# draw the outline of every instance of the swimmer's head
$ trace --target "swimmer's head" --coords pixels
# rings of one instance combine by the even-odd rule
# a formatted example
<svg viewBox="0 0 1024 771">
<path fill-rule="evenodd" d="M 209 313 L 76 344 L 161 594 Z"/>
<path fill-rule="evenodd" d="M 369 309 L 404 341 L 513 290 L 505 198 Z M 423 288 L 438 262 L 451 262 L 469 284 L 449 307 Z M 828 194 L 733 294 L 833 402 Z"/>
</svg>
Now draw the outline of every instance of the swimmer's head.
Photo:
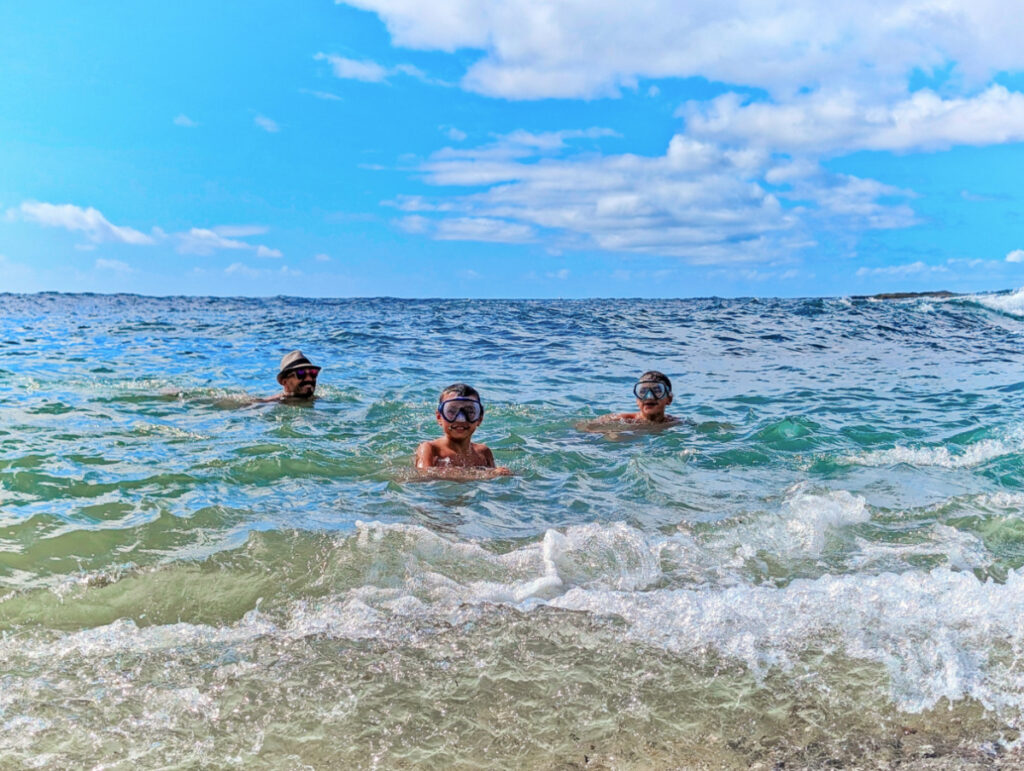
<svg viewBox="0 0 1024 771">
<path fill-rule="evenodd" d="M 483 420 L 483 406 L 478 390 L 464 383 L 455 383 L 443 389 L 440 395 L 436 418 L 439 424 L 450 438 L 470 437 Z"/>
<path fill-rule="evenodd" d="M 646 383 L 662 383 L 665 387 L 670 395 L 672 391 L 672 385 L 670 380 L 667 376 L 660 372 L 651 370 L 643 373 L 638 379 L 637 386 Z"/>
<path fill-rule="evenodd" d="M 464 383 L 455 383 L 443 389 L 439 398 L 439 402 L 445 400 L 445 398 L 458 398 L 463 397 L 480 401 L 480 396 L 478 391 L 471 386 Z"/>
<path fill-rule="evenodd" d="M 667 376 L 660 372 L 651 370 L 642 374 L 635 385 L 633 390 L 641 416 L 647 420 L 659 421 L 665 419 L 665 409 L 673 400 L 671 381 Z"/>
<path fill-rule="evenodd" d="M 313 397 L 315 391 L 317 378 L 321 368 L 312 364 L 306 356 L 298 349 L 287 354 L 282 358 L 277 380 L 282 385 L 286 397 L 308 399 Z"/>
</svg>

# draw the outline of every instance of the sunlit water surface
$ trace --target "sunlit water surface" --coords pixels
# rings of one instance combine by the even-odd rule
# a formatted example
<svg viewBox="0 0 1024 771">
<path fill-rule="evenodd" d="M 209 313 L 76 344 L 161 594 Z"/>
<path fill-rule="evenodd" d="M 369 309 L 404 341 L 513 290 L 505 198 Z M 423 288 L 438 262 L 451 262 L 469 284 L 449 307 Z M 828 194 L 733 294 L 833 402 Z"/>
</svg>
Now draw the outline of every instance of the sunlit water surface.
<svg viewBox="0 0 1024 771">
<path fill-rule="evenodd" d="M 1017 762 L 1024 709 L 1024 294 L 949 300 L 734 300 L 529 302 L 0 296 L 0 768 L 582 768 L 915 767 L 984 767 Z M 409 468 L 417 442 L 438 435 L 433 410 L 440 387 L 461 379 L 480 388 L 488 411 L 477 435 L 516 476 L 484 482 L 417 481 Z M 672 376 L 680 425 L 659 433 L 583 433 L 575 425 L 608 411 L 628 410 L 635 376 L 654 367 Z M 273 394 L 277 360 L 295 346 L 324 367 L 316 406 L 246 405 L 249 397 Z"/>
</svg>

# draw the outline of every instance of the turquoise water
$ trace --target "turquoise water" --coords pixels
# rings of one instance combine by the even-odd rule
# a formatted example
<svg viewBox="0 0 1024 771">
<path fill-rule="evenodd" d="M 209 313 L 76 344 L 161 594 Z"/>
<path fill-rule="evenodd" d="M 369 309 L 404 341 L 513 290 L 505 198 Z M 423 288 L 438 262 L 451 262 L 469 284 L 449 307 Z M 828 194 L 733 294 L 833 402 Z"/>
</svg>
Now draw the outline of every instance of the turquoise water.
<svg viewBox="0 0 1024 771">
<path fill-rule="evenodd" d="M 0 296 L 0 768 L 503 768 L 798 767 L 1013 761 L 1024 716 L 1024 344 L 1024 294 L 935 300 L 451 301 L 143 298 L 128 296 Z M 484 482 L 419 481 L 410 470 L 415 445 L 438 434 L 433 412 L 439 388 L 460 379 L 478 386 L 488 410 L 477 435 L 516 476 Z M 672 376 L 681 425 L 658 433 L 583 433 L 575 425 L 605 412 L 629 410 L 635 375 L 654 367 Z M 277 360 L 295 346 L 324 367 L 315 407 L 249 404 L 251 397 L 273 394 Z"/>
</svg>

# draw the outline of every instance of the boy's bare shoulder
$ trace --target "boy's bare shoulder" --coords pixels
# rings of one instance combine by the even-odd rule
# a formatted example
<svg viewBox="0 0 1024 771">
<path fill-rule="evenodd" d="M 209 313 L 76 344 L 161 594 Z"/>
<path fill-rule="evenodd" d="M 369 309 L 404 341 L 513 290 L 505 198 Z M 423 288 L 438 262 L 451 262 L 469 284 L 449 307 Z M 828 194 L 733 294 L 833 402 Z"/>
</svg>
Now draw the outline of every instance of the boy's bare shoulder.
<svg viewBox="0 0 1024 771">
<path fill-rule="evenodd" d="M 417 447 L 414 457 L 414 466 L 421 468 L 428 467 L 433 465 L 441 452 L 439 447 L 435 444 L 440 440 L 427 440 L 420 443 Z"/>
<path fill-rule="evenodd" d="M 679 424 L 684 421 L 674 416 L 665 415 L 663 420 L 657 421 L 645 420 L 640 413 L 609 413 L 590 420 L 577 423 L 576 429 L 584 432 L 603 433 L 612 433 L 624 430 L 630 431 L 639 430 L 655 430 Z"/>
<path fill-rule="evenodd" d="M 602 428 L 611 424 L 619 424 L 637 421 L 638 413 L 608 413 L 589 420 L 581 421 L 575 425 L 579 431 L 589 431 L 600 432 Z"/>
</svg>

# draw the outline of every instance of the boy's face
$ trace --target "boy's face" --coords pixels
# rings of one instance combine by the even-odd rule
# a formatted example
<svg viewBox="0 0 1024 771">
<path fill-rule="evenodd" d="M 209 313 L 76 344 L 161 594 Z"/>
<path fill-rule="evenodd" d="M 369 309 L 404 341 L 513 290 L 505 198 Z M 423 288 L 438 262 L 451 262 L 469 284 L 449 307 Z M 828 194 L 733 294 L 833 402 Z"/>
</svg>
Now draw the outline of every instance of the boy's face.
<svg viewBox="0 0 1024 771">
<path fill-rule="evenodd" d="M 480 405 L 480 401 L 474 397 L 462 397 L 449 393 L 443 393 L 441 399 L 445 414 L 439 409 L 436 414 L 436 419 L 447 437 L 454 439 L 469 439 L 482 422 L 483 418 L 482 407 L 477 420 L 468 420 Z M 454 420 L 447 420 L 448 416 Z"/>
<path fill-rule="evenodd" d="M 636 391 L 640 393 L 637 397 L 637 408 L 642 417 L 649 420 L 657 420 L 663 417 L 667 406 L 671 404 L 673 400 L 672 394 L 668 393 L 660 398 L 655 398 L 655 394 L 644 388 L 642 383 L 637 385 Z"/>
</svg>

